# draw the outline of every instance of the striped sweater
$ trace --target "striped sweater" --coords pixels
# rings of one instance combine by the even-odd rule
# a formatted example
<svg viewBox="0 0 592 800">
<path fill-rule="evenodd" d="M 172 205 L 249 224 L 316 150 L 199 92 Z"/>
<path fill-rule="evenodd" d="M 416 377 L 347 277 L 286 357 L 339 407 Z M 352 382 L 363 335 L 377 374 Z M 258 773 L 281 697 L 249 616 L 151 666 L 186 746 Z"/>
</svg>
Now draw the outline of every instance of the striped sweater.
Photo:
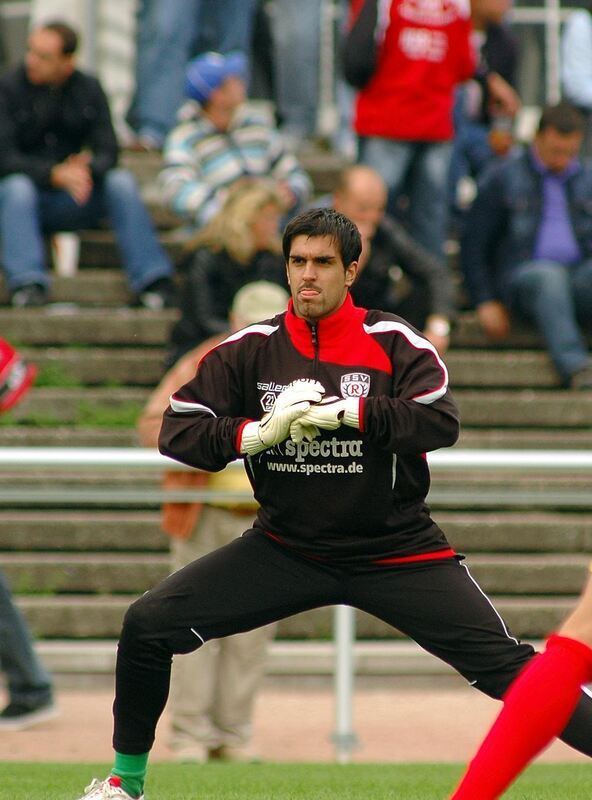
<svg viewBox="0 0 592 800">
<path fill-rule="evenodd" d="M 262 112 L 254 111 L 247 103 L 239 108 L 228 130 L 222 131 L 215 128 L 196 102 L 190 101 L 182 107 L 180 114 L 186 116 L 168 136 L 163 153 L 165 165 L 159 177 L 164 200 L 173 211 L 197 226 L 203 225 L 220 209 L 230 185 L 239 178 L 247 176 L 270 177 L 287 184 L 293 193 L 297 206 L 307 202 L 311 192 L 311 181 L 294 155 L 286 150 L 280 135 Z"/>
</svg>

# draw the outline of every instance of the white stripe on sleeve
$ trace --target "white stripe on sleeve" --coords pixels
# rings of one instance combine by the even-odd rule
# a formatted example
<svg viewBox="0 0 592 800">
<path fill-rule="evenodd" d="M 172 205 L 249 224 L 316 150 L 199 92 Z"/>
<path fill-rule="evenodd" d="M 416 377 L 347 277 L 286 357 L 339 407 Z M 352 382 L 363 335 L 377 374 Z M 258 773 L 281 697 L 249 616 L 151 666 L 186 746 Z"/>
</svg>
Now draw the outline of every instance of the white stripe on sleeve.
<svg viewBox="0 0 592 800">
<path fill-rule="evenodd" d="M 172 410 L 178 413 L 191 413 L 197 411 L 204 411 L 215 417 L 216 415 L 210 408 L 201 404 L 177 399 L 175 395 L 171 395 L 169 399 L 170 406 Z"/>
<path fill-rule="evenodd" d="M 442 381 L 439 386 L 435 389 L 413 397 L 413 400 L 422 404 L 430 404 L 441 397 L 446 393 L 448 386 L 448 373 L 445 365 L 433 344 L 426 339 L 418 335 L 409 327 L 401 323 L 391 320 L 384 320 L 371 325 L 364 324 L 365 331 L 370 335 L 383 333 L 396 332 L 401 334 L 408 340 L 411 345 L 417 349 L 429 350 L 433 355 L 438 365 L 442 372 Z"/>
</svg>

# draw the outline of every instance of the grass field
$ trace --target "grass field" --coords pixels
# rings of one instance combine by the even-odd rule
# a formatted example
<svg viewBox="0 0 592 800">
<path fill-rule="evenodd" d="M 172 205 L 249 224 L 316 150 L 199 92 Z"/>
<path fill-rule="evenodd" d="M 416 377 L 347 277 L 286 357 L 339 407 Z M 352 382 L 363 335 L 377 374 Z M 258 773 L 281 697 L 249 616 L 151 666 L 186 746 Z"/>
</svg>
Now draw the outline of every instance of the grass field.
<svg viewBox="0 0 592 800">
<path fill-rule="evenodd" d="M 445 800 L 462 769 L 460 765 L 415 764 L 397 765 L 366 764 L 362 765 L 289 764 L 181 766 L 168 764 L 151 765 L 146 791 L 146 800 Z M 108 772 L 108 765 L 96 765 L 0 763 L 0 800 L 76 800 L 93 777 L 103 778 Z M 533 765 L 504 797 L 513 800 L 590 800 L 592 781 L 592 765 L 585 764 Z"/>
</svg>

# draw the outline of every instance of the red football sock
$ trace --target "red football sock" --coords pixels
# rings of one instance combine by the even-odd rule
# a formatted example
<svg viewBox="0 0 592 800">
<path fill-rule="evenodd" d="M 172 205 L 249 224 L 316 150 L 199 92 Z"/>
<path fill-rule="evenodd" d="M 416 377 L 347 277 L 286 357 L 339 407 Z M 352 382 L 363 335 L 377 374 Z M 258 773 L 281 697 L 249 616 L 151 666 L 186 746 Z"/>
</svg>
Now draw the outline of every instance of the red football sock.
<svg viewBox="0 0 592 800">
<path fill-rule="evenodd" d="M 592 649 L 578 640 L 552 634 L 548 639 L 546 650 L 531 661 L 512 684 L 504 697 L 504 706 L 472 761 L 451 800 L 496 800 L 529 762 L 556 736 L 564 729 L 580 697 L 581 685 L 592 680 Z"/>
</svg>

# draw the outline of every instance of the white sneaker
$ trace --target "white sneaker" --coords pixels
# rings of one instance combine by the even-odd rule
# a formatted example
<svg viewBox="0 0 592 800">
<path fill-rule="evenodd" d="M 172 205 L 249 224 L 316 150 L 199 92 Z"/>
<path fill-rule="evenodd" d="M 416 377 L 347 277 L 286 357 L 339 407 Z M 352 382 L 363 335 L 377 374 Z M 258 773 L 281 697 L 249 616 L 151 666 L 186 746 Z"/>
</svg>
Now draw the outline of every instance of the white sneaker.
<svg viewBox="0 0 592 800">
<path fill-rule="evenodd" d="M 119 777 L 115 776 L 110 776 L 102 782 L 97 779 L 93 779 L 92 783 L 85 788 L 85 794 L 78 800 L 144 800 L 144 795 L 134 798 L 121 788 L 121 781 Z"/>
</svg>

